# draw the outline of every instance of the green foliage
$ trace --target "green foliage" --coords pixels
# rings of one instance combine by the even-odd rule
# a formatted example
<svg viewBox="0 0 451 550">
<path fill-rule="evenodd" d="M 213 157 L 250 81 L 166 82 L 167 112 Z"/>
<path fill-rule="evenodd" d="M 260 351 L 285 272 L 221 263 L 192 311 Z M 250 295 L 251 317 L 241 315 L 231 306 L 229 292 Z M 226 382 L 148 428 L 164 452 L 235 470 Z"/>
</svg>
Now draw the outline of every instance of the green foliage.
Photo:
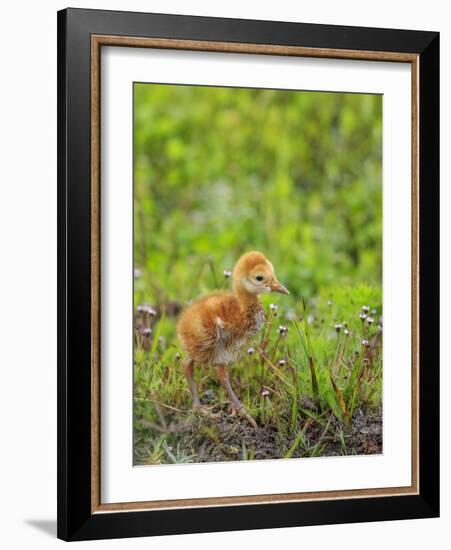
<svg viewBox="0 0 451 550">
<path fill-rule="evenodd" d="M 281 306 L 276 310 L 267 308 L 268 321 L 264 331 L 252 344 L 254 353 L 247 353 L 229 370 L 232 383 L 244 405 L 260 426 L 254 435 L 258 441 L 259 431 L 270 428 L 276 431 L 280 440 L 271 457 L 318 456 L 324 452 L 323 441 L 334 437 L 341 454 L 348 454 L 346 436 L 351 428 L 355 411 L 362 408 L 375 409 L 380 408 L 382 393 L 382 369 L 380 309 L 372 307 L 381 302 L 381 292 L 362 285 L 354 288 L 341 288 L 329 292 L 327 299 L 320 297 L 294 309 Z M 218 382 L 213 368 L 197 368 L 195 375 L 202 401 L 216 412 L 218 419 L 202 418 L 196 427 L 191 409 L 192 399 L 180 365 L 177 344 L 172 331 L 173 320 L 164 318 L 156 322 L 152 351 L 144 352 L 138 345 L 135 356 L 135 462 L 145 464 L 199 461 L 198 451 L 208 442 L 218 450 L 226 446 L 217 430 L 217 424 L 224 423 L 229 416 L 227 409 L 228 397 Z M 238 438 L 235 445 L 227 446 L 228 460 L 238 460 L 260 458 L 256 450 L 248 447 L 243 439 Z M 314 424 L 319 430 L 318 437 L 310 442 L 307 431 Z M 369 313 L 371 322 L 361 320 L 362 306 L 372 306 Z M 281 322 L 289 329 L 281 336 L 279 329 Z M 188 437 L 185 432 L 194 430 L 197 435 Z M 246 420 L 242 418 L 236 422 L 246 425 Z M 356 302 L 351 304 L 350 295 L 354 296 Z"/>
<path fill-rule="evenodd" d="M 275 265 L 280 279 L 288 285 L 294 300 L 314 295 L 329 285 L 353 285 L 364 281 L 378 287 L 381 281 L 382 252 L 381 241 L 382 200 L 381 179 L 381 96 L 374 95 L 136 84 L 134 88 L 135 264 L 143 270 L 143 280 L 136 285 L 136 298 L 158 303 L 164 297 L 184 301 L 215 287 L 215 279 L 207 265 L 210 260 L 220 281 L 223 269 L 230 269 L 241 253 L 254 249 L 263 251 Z"/>
</svg>

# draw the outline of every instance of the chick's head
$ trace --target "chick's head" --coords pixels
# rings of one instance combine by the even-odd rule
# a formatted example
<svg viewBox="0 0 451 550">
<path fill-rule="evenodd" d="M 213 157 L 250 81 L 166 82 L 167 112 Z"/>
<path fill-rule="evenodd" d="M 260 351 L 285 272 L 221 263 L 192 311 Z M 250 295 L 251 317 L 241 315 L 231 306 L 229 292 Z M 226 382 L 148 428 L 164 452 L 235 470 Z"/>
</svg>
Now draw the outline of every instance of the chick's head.
<svg viewBox="0 0 451 550">
<path fill-rule="evenodd" d="M 262 253 L 254 251 L 247 253 L 240 257 L 233 270 L 233 282 L 235 291 L 242 292 L 243 290 L 251 294 L 257 294 L 273 292 L 277 292 L 283 294 L 289 294 L 289 291 L 277 280 L 273 265 Z"/>
</svg>

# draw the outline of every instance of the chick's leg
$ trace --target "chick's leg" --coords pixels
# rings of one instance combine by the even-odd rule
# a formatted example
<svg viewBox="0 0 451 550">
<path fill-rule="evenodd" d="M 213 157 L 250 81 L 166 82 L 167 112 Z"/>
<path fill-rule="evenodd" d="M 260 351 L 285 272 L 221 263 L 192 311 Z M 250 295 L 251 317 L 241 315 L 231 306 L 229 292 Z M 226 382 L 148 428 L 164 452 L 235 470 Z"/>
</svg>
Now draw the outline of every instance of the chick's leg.
<svg viewBox="0 0 451 550">
<path fill-rule="evenodd" d="M 182 367 L 193 399 L 193 408 L 196 409 L 202 406 L 199 398 L 196 385 L 193 374 L 194 370 L 194 362 L 191 358 L 187 357 L 182 363 Z"/>
<path fill-rule="evenodd" d="M 244 407 L 244 406 L 238 398 L 232 388 L 230 382 L 227 369 L 224 365 L 217 366 L 218 377 L 222 385 L 226 391 L 232 403 L 233 409 L 238 413 L 245 417 L 251 425 L 255 428 L 257 428 L 257 424 L 256 422 Z"/>
<path fill-rule="evenodd" d="M 196 384 L 194 378 L 194 362 L 191 358 L 187 357 L 182 363 L 182 367 L 193 399 L 193 409 L 200 414 L 206 416 L 217 419 L 218 415 L 213 413 L 206 407 L 202 406 L 199 398 Z"/>
</svg>

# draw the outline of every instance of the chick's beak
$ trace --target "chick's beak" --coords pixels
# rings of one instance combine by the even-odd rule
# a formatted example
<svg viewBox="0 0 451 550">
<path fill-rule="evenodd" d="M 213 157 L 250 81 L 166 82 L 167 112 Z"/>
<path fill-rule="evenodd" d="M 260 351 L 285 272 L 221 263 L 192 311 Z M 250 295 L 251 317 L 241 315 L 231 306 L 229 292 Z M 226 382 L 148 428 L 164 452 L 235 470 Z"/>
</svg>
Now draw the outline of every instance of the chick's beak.
<svg viewBox="0 0 451 550">
<path fill-rule="evenodd" d="M 282 294 L 289 295 L 289 293 L 288 289 L 283 286 L 277 279 L 275 279 L 271 282 L 270 287 L 271 291 L 276 292 Z"/>
</svg>

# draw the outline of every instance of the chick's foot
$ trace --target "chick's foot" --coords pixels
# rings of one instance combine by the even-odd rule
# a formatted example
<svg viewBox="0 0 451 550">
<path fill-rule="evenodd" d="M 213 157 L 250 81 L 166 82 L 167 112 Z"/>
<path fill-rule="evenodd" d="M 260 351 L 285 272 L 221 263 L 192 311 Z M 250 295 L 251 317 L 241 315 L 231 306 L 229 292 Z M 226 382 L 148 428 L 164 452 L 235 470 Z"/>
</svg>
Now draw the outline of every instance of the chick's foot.
<svg viewBox="0 0 451 550">
<path fill-rule="evenodd" d="M 195 413 L 208 418 L 214 419 L 218 419 L 221 415 L 218 413 L 213 413 L 210 408 L 206 406 L 199 403 L 193 405 L 193 410 Z"/>
<path fill-rule="evenodd" d="M 239 407 L 233 404 L 231 406 L 231 412 L 232 416 L 237 415 L 238 415 L 246 419 L 253 428 L 257 429 L 259 427 L 258 426 L 255 420 L 245 408 L 241 403 Z"/>
</svg>

